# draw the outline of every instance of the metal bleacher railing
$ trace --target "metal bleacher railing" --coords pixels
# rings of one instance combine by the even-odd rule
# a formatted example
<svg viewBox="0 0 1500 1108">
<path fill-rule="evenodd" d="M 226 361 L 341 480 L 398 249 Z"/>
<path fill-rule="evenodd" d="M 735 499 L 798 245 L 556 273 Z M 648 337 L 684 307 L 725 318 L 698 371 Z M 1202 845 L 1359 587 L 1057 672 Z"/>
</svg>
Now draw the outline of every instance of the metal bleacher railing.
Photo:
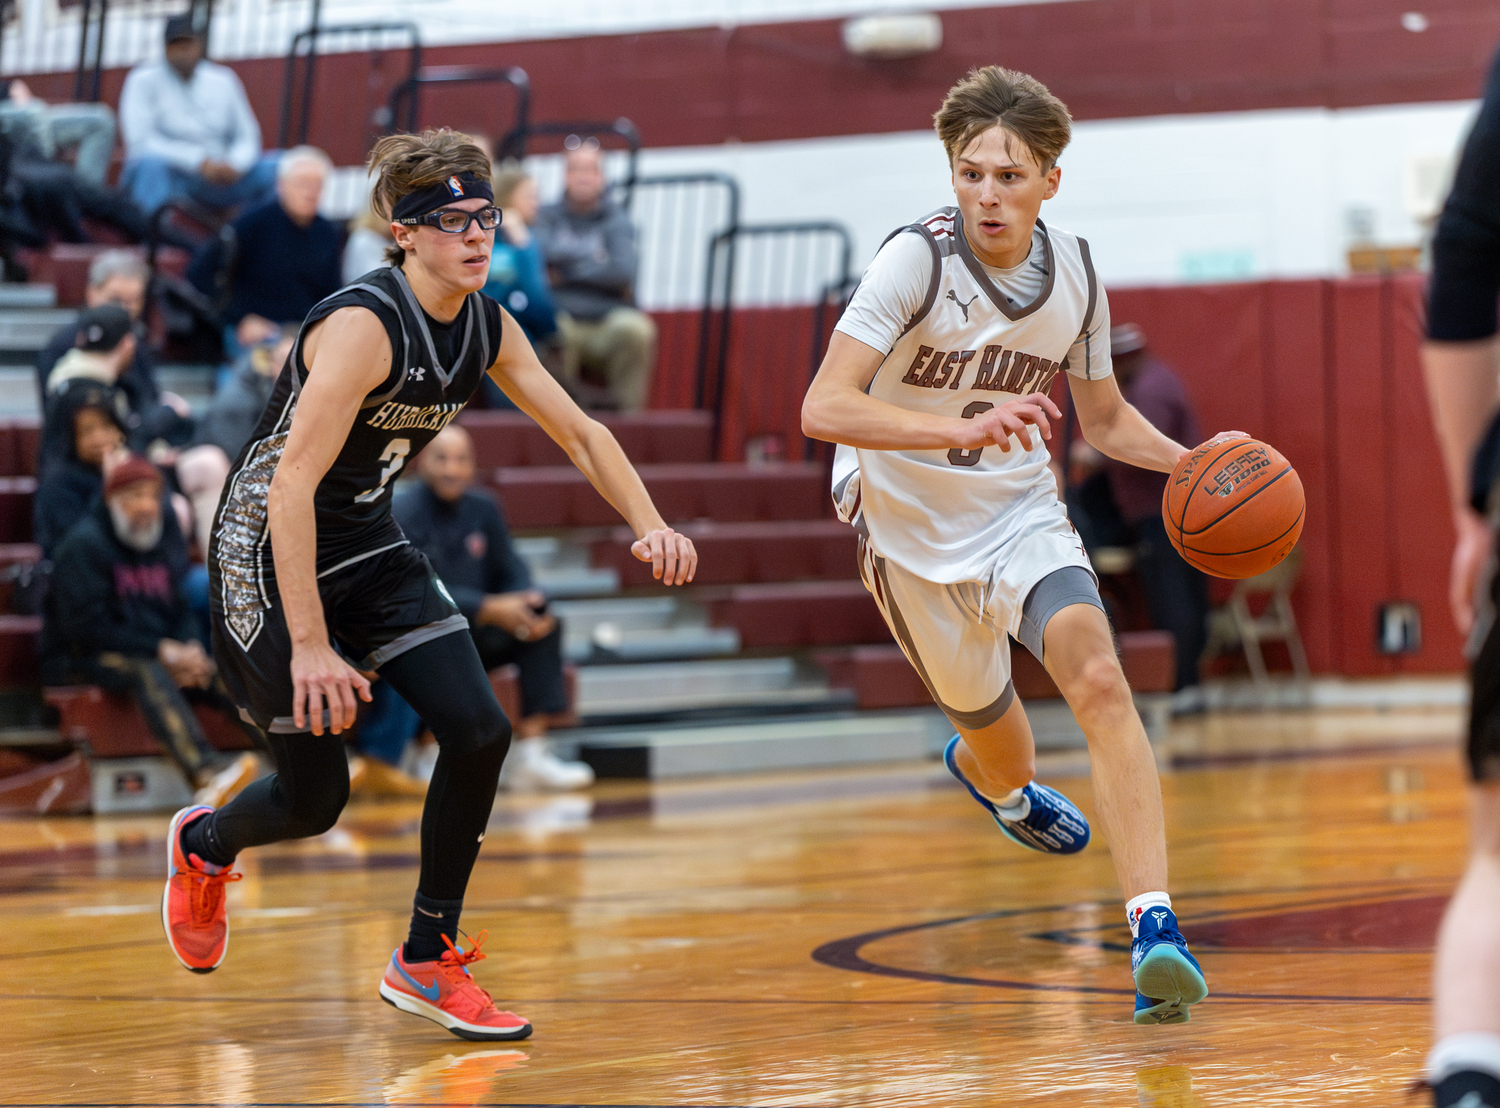
<svg viewBox="0 0 1500 1108">
<path fill-rule="evenodd" d="M 832 221 L 737 224 L 718 233 L 710 243 L 704 296 L 701 355 L 698 365 L 696 405 L 715 411 L 716 451 L 760 442 L 759 453 L 812 460 L 817 446 L 800 435 L 800 400 L 823 355 L 830 329 L 851 290 L 853 238 L 846 225 Z"/>
<path fill-rule="evenodd" d="M 405 50 L 407 68 L 397 88 L 409 86 L 422 70 L 422 45 L 418 24 L 408 21 L 320 24 L 315 22 L 294 35 L 284 65 L 278 144 L 283 149 L 307 143 L 311 125 L 319 52 L 326 52 L 331 40 L 346 50 L 362 48 L 372 55 L 372 69 L 379 65 L 378 59 L 387 49 Z M 373 130 L 384 132 L 391 128 L 394 113 L 388 103 L 376 107 L 370 122 Z"/>
</svg>

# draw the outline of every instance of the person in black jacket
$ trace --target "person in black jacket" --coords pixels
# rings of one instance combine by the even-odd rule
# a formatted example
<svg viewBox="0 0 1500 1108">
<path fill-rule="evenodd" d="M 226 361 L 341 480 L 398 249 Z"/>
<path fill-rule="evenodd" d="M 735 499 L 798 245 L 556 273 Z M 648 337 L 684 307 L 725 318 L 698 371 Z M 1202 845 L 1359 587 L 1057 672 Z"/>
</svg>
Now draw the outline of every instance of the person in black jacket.
<svg viewBox="0 0 1500 1108">
<path fill-rule="evenodd" d="M 222 315 L 226 324 L 226 351 L 233 357 L 254 344 L 272 337 L 283 325 L 299 326 L 313 306 L 342 287 L 343 228 L 317 213 L 330 164 L 327 155 L 313 147 L 299 146 L 285 152 L 277 164 L 276 197 L 249 209 L 234 220 L 234 249 L 226 271 L 225 243 L 216 238 L 196 257 L 187 276 L 198 289 L 211 297 L 219 296 L 218 282 L 227 280 L 230 299 Z"/>
<path fill-rule="evenodd" d="M 121 410 L 122 402 L 116 390 L 99 382 L 81 381 L 56 399 L 48 411 L 46 434 L 58 443 L 59 452 L 40 481 L 33 503 L 34 518 L 33 539 L 41 547 L 43 559 L 50 559 L 70 529 L 88 512 L 103 490 L 103 466 L 114 455 L 124 450 L 125 432 Z"/>
<path fill-rule="evenodd" d="M 514 662 L 519 667 L 522 714 L 514 726 L 515 742 L 502 779 L 511 789 L 576 789 L 592 784 L 593 772 L 586 764 L 563 762 L 549 752 L 545 741 L 550 716 L 567 710 L 568 704 L 562 671 L 561 629 L 555 617 L 547 613 L 544 595 L 533 587 L 529 570 L 517 554 L 498 506 L 486 492 L 471 488 L 476 467 L 471 439 L 461 427 L 449 424 L 421 453 L 419 465 L 421 483 L 396 495 L 391 510 L 411 543 L 425 554 L 469 624 L 469 631 L 486 670 Z M 391 715 L 405 721 L 390 743 L 396 754 L 415 730 L 415 716 L 400 703 Z M 399 701 L 392 690 L 383 690 L 376 709 L 386 709 L 386 700 Z M 376 712 L 375 733 L 382 735 L 383 712 Z"/>
<path fill-rule="evenodd" d="M 199 796 L 223 802 L 258 775 L 255 756 L 225 757 L 210 747 L 184 694 L 226 711 L 258 745 L 260 734 L 240 719 L 199 640 L 195 619 L 180 588 L 187 552 L 179 534 L 174 542 L 165 527 L 170 514 L 162 510 L 163 480 L 154 466 L 136 454 L 113 465 L 101 500 L 71 529 L 57 550 L 42 637 L 42 676 L 47 685 L 91 684 L 133 696 L 153 733 Z"/>
<path fill-rule="evenodd" d="M 126 424 L 127 436 L 132 448 L 143 452 L 157 439 L 178 446 L 186 441 L 193 429 L 190 407 L 179 395 L 161 390 L 155 377 L 155 358 L 148 342 L 138 340 L 133 343 L 132 354 L 114 382 L 127 401 Z M 119 249 L 99 254 L 90 265 L 84 304 L 90 310 L 113 304 L 126 309 L 137 331 L 143 332 L 140 322 L 145 307 L 149 272 L 144 259 L 137 250 Z M 54 389 L 48 387 L 56 364 L 78 346 L 81 318 L 58 329 L 36 359 L 38 393 L 44 405 Z M 55 445 L 43 439 L 43 469 L 51 460 Z"/>
</svg>

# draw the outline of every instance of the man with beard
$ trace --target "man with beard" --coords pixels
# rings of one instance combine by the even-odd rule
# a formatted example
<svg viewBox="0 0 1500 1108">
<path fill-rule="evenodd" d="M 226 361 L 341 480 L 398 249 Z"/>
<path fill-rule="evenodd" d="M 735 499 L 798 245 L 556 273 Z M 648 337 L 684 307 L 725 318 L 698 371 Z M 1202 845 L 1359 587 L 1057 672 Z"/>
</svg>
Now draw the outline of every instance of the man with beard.
<svg viewBox="0 0 1500 1108">
<path fill-rule="evenodd" d="M 254 755 L 225 756 L 208 745 L 188 700 L 205 701 L 225 711 L 258 743 L 258 732 L 241 722 L 198 638 L 194 618 L 179 585 L 188 561 L 182 540 L 164 532 L 161 474 L 141 456 L 129 455 L 110 470 L 100 502 L 68 534 L 57 551 L 52 585 L 48 596 L 42 646 L 43 681 L 48 685 L 95 684 L 113 692 L 129 694 L 138 704 L 152 732 L 196 792 L 200 803 L 225 802 L 259 773 Z"/>
</svg>

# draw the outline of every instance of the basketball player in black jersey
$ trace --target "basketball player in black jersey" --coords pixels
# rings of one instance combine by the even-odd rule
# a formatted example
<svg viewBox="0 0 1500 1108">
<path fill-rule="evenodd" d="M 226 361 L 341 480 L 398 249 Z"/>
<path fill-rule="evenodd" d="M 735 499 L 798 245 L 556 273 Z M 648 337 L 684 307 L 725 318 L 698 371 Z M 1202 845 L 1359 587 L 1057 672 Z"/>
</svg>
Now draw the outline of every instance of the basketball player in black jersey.
<svg viewBox="0 0 1500 1108">
<path fill-rule="evenodd" d="M 236 854 L 248 847 L 318 834 L 332 827 L 348 797 L 349 777 L 340 733 L 354 722 L 357 697 L 370 700 L 367 672 L 375 671 L 419 711 L 441 746 L 422 817 L 420 873 L 408 939 L 393 954 L 379 989 L 385 1001 L 471 1039 L 520 1039 L 532 1032 L 528 1020 L 498 1009 L 469 973 L 485 935 L 466 952 L 456 943 L 463 895 L 484 834 L 511 734 L 460 613 L 424 556 L 409 545 L 390 515 L 391 484 L 404 467 L 463 407 L 486 373 L 557 441 L 639 536 L 631 550 L 667 585 L 691 582 L 698 559 L 690 541 L 666 526 L 611 432 L 582 413 L 536 359 L 522 331 L 494 301 L 481 295 L 500 212 L 492 206 L 488 159 L 465 135 L 445 130 L 384 138 L 371 151 L 375 209 L 391 217 L 393 267 L 371 272 L 317 305 L 304 323 L 255 434 L 242 451 L 225 486 L 209 551 L 215 658 L 243 713 L 268 734 L 279 772 L 253 784 L 221 811 L 195 805 L 176 814 L 171 824 L 163 920 L 173 952 L 190 971 L 209 972 L 224 959 L 229 934 L 223 892 Z"/>
</svg>

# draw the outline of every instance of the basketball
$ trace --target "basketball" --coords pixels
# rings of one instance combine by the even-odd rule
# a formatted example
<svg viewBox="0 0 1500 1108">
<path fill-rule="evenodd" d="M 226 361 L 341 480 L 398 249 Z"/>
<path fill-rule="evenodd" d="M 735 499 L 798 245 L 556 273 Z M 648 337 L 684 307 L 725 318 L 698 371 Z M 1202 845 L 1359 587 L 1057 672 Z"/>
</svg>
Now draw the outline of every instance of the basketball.
<svg viewBox="0 0 1500 1108">
<path fill-rule="evenodd" d="M 1236 580 L 1255 576 L 1277 565 L 1297 544 L 1306 514 L 1303 486 L 1292 465 L 1272 446 L 1244 435 L 1208 441 L 1182 458 L 1171 474 L 1163 498 L 1163 512 L 1169 539 L 1186 561 L 1207 574 Z"/>
</svg>

